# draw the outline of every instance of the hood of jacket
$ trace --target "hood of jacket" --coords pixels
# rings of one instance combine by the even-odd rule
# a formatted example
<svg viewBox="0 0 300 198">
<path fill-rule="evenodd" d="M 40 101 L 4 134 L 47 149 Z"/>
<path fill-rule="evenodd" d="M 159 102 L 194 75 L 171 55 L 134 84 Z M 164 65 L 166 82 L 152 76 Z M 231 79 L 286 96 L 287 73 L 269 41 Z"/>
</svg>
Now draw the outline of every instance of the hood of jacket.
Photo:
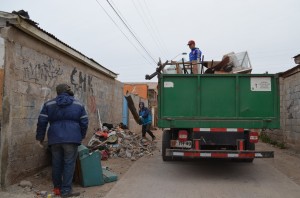
<svg viewBox="0 0 300 198">
<path fill-rule="evenodd" d="M 55 100 L 58 106 L 62 107 L 67 106 L 72 104 L 74 100 L 74 97 L 69 95 L 68 93 L 63 93 L 59 95 L 58 95 Z"/>
</svg>

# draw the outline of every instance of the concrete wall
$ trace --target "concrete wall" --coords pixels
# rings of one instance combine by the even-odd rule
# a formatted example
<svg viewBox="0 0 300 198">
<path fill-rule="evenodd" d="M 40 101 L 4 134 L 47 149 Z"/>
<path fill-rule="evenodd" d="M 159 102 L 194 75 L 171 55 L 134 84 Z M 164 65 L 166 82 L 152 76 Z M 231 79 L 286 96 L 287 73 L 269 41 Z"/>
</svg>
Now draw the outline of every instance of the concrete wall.
<svg viewBox="0 0 300 198">
<path fill-rule="evenodd" d="M 71 85 L 76 97 L 84 103 L 88 112 L 90 122 L 87 137 L 84 142 L 86 143 L 92 135 L 94 128 L 98 127 L 97 109 L 100 110 L 102 121 L 116 124 L 121 122 L 122 118 L 123 84 L 107 76 L 77 60 L 34 38 L 12 27 L 1 28 L 0 40 L 3 37 L 5 46 L 4 67 L 5 74 L 4 81 L 4 92 L 2 106 L 1 133 L 1 156 L 0 160 L 1 164 L 1 185 L 7 185 L 15 182 L 22 177 L 32 173 L 49 163 L 49 158 L 46 151 L 42 149 L 36 144 L 35 135 L 37 120 L 40 110 L 44 102 L 56 96 L 55 88 L 58 83 L 67 83 Z"/>
<path fill-rule="evenodd" d="M 280 119 L 281 129 L 275 130 L 268 130 L 267 133 L 273 140 L 287 144 L 287 146 L 296 150 L 300 151 L 300 71 L 289 76 L 283 77 L 280 78 Z"/>
<path fill-rule="evenodd" d="M 288 144 L 288 146 L 293 147 L 298 150 L 300 151 L 300 74 L 299 72 L 292 75 L 282 79 L 283 83 L 281 93 L 282 91 L 282 98 L 281 102 L 283 103 L 281 116 L 282 114 L 282 129 L 285 137 Z"/>
</svg>

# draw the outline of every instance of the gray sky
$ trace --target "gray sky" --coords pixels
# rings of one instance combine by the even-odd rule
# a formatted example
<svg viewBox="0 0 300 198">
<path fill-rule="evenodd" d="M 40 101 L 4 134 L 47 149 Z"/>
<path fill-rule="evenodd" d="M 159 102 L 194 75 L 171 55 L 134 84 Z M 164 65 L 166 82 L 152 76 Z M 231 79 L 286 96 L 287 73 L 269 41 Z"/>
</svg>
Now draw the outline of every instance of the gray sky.
<svg viewBox="0 0 300 198">
<path fill-rule="evenodd" d="M 281 72 L 295 66 L 292 57 L 300 53 L 300 28 L 299 24 L 300 16 L 300 0 L 294 0 L 171 0 L 109 0 L 113 7 L 120 12 L 122 17 L 148 52 L 152 58 L 143 50 L 133 38 L 109 5 L 106 0 L 50 0 L 39 1 L 27 0 L 0 0 L 0 10 L 8 12 L 17 11 L 21 9 L 28 11 L 31 19 L 38 23 L 41 28 L 54 35 L 59 39 L 89 57 L 95 60 L 107 68 L 119 74 L 118 80 L 123 82 L 144 81 L 145 74 L 154 73 L 156 66 L 153 59 L 157 62 L 160 56 L 163 60 L 169 60 L 181 53 L 190 51 L 187 45 L 188 40 L 192 39 L 196 41 L 196 45 L 202 50 L 206 60 L 221 60 L 223 55 L 232 52 L 248 51 L 254 74 L 267 72 L 272 73 Z M 106 14 L 100 5 L 104 8 L 117 24 L 118 28 Z M 120 28 L 131 42 L 131 44 L 119 29 Z M 182 55 L 176 58 L 181 59 Z"/>
</svg>

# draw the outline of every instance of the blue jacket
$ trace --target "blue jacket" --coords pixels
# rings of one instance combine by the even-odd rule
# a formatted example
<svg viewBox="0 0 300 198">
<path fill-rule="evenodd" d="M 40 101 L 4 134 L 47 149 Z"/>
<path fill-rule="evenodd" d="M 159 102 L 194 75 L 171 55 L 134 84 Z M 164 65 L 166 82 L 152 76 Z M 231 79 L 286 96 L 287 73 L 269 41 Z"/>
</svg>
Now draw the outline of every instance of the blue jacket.
<svg viewBox="0 0 300 198">
<path fill-rule="evenodd" d="M 143 105 L 142 109 L 141 107 L 139 111 L 139 116 L 142 117 L 142 125 L 144 125 L 151 124 L 152 122 L 152 116 L 150 110 L 146 107 L 144 107 L 144 103 L 142 102 L 139 103 Z"/>
<path fill-rule="evenodd" d="M 201 60 L 201 57 L 202 53 L 199 48 L 195 48 L 191 49 L 191 51 L 189 55 L 190 62 L 191 61 L 193 61 L 198 59 Z"/>
<path fill-rule="evenodd" d="M 36 139 L 42 141 L 44 140 L 48 124 L 50 123 L 47 134 L 48 136 L 48 145 L 66 143 L 71 143 L 80 144 L 83 138 L 85 138 L 88 126 L 88 117 L 84 107 L 79 101 L 74 99 L 74 97 L 66 93 L 62 93 L 55 98 L 49 101 L 44 104 L 39 116 L 38 121 L 36 135 Z"/>
</svg>

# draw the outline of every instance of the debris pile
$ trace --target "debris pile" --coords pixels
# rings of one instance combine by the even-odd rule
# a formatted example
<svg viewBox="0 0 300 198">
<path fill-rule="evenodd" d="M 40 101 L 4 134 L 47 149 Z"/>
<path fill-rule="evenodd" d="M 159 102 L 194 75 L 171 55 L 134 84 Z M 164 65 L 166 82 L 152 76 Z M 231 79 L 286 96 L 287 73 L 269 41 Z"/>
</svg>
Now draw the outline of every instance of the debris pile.
<svg viewBox="0 0 300 198">
<path fill-rule="evenodd" d="M 102 127 L 102 130 L 97 130 L 92 137 L 89 142 L 87 146 L 90 150 L 90 152 L 97 150 L 100 150 L 101 154 L 102 160 L 106 160 L 109 158 L 115 157 L 126 158 L 130 159 L 134 161 L 141 157 L 145 156 L 149 156 L 153 155 L 153 152 L 156 148 L 156 142 L 151 141 L 147 139 L 143 138 L 139 135 L 127 129 L 124 129 L 118 126 L 118 127 L 110 129 L 110 130 L 106 127 Z"/>
<path fill-rule="evenodd" d="M 221 61 L 219 62 L 215 62 L 215 64 L 212 62 L 210 66 L 205 72 L 206 73 L 224 74 L 229 73 L 251 73 L 252 69 L 252 68 L 248 54 L 248 53 L 246 50 L 245 52 L 241 52 L 237 53 L 232 52 L 224 55 Z"/>
<path fill-rule="evenodd" d="M 196 62 L 185 61 L 183 58 L 182 61 L 171 61 L 169 64 L 168 62 L 163 65 L 159 61 L 157 71 L 161 71 L 160 67 L 163 68 L 167 65 L 170 66 L 165 69 L 162 69 L 163 73 L 172 74 L 229 74 L 233 74 L 237 73 L 244 74 L 250 74 L 252 70 L 252 66 L 251 65 L 249 56 L 247 51 L 236 53 L 232 52 L 224 55 L 221 61 L 204 61 L 204 57 L 202 57 L 201 62 L 196 63 Z M 151 76 L 157 75 L 158 72 L 154 72 Z M 148 74 L 145 79 L 151 79 Z"/>
</svg>

